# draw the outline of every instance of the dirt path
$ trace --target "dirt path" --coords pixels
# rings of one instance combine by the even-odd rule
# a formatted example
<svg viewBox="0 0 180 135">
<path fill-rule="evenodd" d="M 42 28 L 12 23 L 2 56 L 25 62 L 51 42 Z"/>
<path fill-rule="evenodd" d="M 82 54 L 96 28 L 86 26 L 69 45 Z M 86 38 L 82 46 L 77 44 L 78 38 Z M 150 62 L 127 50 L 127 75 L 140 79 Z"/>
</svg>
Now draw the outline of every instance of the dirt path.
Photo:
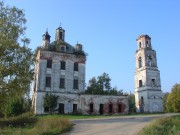
<svg viewBox="0 0 180 135">
<path fill-rule="evenodd" d="M 107 118 L 90 119 L 78 120 L 73 120 L 72 122 L 75 124 L 73 130 L 70 132 L 63 135 L 137 135 L 140 130 L 151 121 L 154 119 L 162 117 L 166 117 L 174 115 L 177 115 L 175 114 L 160 114 L 162 115 L 157 115 L 139 116 L 126 116 Z"/>
</svg>

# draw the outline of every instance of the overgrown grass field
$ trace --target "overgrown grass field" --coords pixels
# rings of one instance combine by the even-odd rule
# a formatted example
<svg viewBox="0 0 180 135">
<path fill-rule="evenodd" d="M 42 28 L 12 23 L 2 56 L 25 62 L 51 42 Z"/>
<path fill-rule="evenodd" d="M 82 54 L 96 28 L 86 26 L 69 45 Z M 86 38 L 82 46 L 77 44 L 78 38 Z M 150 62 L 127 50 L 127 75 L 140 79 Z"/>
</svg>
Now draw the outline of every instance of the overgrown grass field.
<svg viewBox="0 0 180 135">
<path fill-rule="evenodd" d="M 140 135 L 180 135 L 180 115 L 176 115 L 178 116 L 174 116 L 165 118 L 158 119 L 153 121 L 150 125 L 146 126 L 142 131 L 141 129 Z"/>
<path fill-rule="evenodd" d="M 7 135 L 56 135 L 68 131 L 72 128 L 72 124 L 68 119 L 60 117 L 39 117 L 41 118 L 33 116 L 32 114 L 27 113 L 16 117 L 5 119 L 0 119 L 0 134 Z"/>
</svg>

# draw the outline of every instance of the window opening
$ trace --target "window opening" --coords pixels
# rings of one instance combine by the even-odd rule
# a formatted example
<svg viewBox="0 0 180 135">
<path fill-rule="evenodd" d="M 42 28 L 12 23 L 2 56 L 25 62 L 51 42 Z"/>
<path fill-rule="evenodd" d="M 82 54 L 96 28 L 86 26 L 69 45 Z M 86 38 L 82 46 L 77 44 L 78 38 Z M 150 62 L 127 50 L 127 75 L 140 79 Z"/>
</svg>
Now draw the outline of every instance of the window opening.
<svg viewBox="0 0 180 135">
<path fill-rule="evenodd" d="M 155 83 L 155 79 L 152 79 L 152 86 L 153 86 L 157 85 Z"/>
<path fill-rule="evenodd" d="M 65 78 L 60 78 L 60 88 L 65 88 Z"/>
<path fill-rule="evenodd" d="M 52 68 L 52 60 L 47 60 L 47 68 Z"/>
<path fill-rule="evenodd" d="M 78 63 L 74 63 L 74 71 L 78 71 Z"/>
<path fill-rule="evenodd" d="M 66 65 L 65 61 L 61 61 L 61 70 L 65 70 L 66 69 Z"/>
<path fill-rule="evenodd" d="M 120 103 L 118 106 L 118 112 L 121 113 L 122 113 L 122 105 Z"/>
<path fill-rule="evenodd" d="M 73 113 L 77 113 L 77 104 L 73 104 Z"/>
<path fill-rule="evenodd" d="M 103 109 L 104 111 L 104 105 L 102 104 L 100 104 L 100 108 L 99 112 L 101 116 L 104 112 Z"/>
<path fill-rule="evenodd" d="M 93 113 L 93 103 L 90 103 L 90 113 Z"/>
<path fill-rule="evenodd" d="M 142 80 L 139 80 L 139 87 L 142 87 Z"/>
<path fill-rule="evenodd" d="M 141 48 L 141 42 L 139 42 L 139 48 Z"/>
<path fill-rule="evenodd" d="M 113 111 L 113 105 L 111 104 L 109 104 L 109 113 L 112 113 Z"/>
<path fill-rule="evenodd" d="M 65 104 L 61 103 L 59 105 L 59 112 L 60 114 L 64 114 L 64 105 Z"/>
<path fill-rule="evenodd" d="M 76 79 L 74 79 L 73 89 L 78 89 L 78 80 Z"/>
<path fill-rule="evenodd" d="M 140 69 L 142 66 L 142 58 L 140 56 L 138 60 L 139 66 Z"/>
<path fill-rule="evenodd" d="M 148 58 L 148 66 L 152 66 L 152 57 L 150 55 Z"/>
<path fill-rule="evenodd" d="M 51 77 L 46 77 L 46 87 L 51 87 Z"/>
</svg>

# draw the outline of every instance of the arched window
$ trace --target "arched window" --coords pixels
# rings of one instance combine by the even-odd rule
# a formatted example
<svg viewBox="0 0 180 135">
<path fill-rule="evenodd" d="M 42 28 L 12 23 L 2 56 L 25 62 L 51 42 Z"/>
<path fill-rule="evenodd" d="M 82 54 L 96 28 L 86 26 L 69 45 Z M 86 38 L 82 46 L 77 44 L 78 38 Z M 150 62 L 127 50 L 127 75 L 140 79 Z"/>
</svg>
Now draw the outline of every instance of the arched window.
<svg viewBox="0 0 180 135">
<path fill-rule="evenodd" d="M 138 60 L 139 68 L 143 67 L 142 66 L 142 58 L 140 56 Z"/>
<path fill-rule="evenodd" d="M 141 48 L 141 42 L 139 42 L 139 48 Z"/>
<path fill-rule="evenodd" d="M 152 66 L 152 56 L 150 56 L 152 55 L 148 56 L 148 66 Z"/>
</svg>

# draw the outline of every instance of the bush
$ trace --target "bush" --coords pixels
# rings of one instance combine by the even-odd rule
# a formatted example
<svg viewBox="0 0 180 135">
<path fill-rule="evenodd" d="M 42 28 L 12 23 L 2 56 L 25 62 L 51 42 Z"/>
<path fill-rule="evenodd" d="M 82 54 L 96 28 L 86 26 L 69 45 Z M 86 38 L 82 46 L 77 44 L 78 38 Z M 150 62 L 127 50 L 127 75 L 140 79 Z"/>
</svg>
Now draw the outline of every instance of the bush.
<svg viewBox="0 0 180 135">
<path fill-rule="evenodd" d="M 0 128 L 11 127 L 22 127 L 28 125 L 34 124 L 37 120 L 37 118 L 33 116 L 34 115 L 30 112 L 26 113 L 25 113 L 21 115 L 14 117 L 4 119 L 0 119 Z"/>
<path fill-rule="evenodd" d="M 158 120 L 153 121 L 153 123 L 149 125 L 142 130 L 140 131 L 140 135 L 179 135 L 180 133 L 180 115 L 172 117 L 158 119 Z"/>
</svg>

